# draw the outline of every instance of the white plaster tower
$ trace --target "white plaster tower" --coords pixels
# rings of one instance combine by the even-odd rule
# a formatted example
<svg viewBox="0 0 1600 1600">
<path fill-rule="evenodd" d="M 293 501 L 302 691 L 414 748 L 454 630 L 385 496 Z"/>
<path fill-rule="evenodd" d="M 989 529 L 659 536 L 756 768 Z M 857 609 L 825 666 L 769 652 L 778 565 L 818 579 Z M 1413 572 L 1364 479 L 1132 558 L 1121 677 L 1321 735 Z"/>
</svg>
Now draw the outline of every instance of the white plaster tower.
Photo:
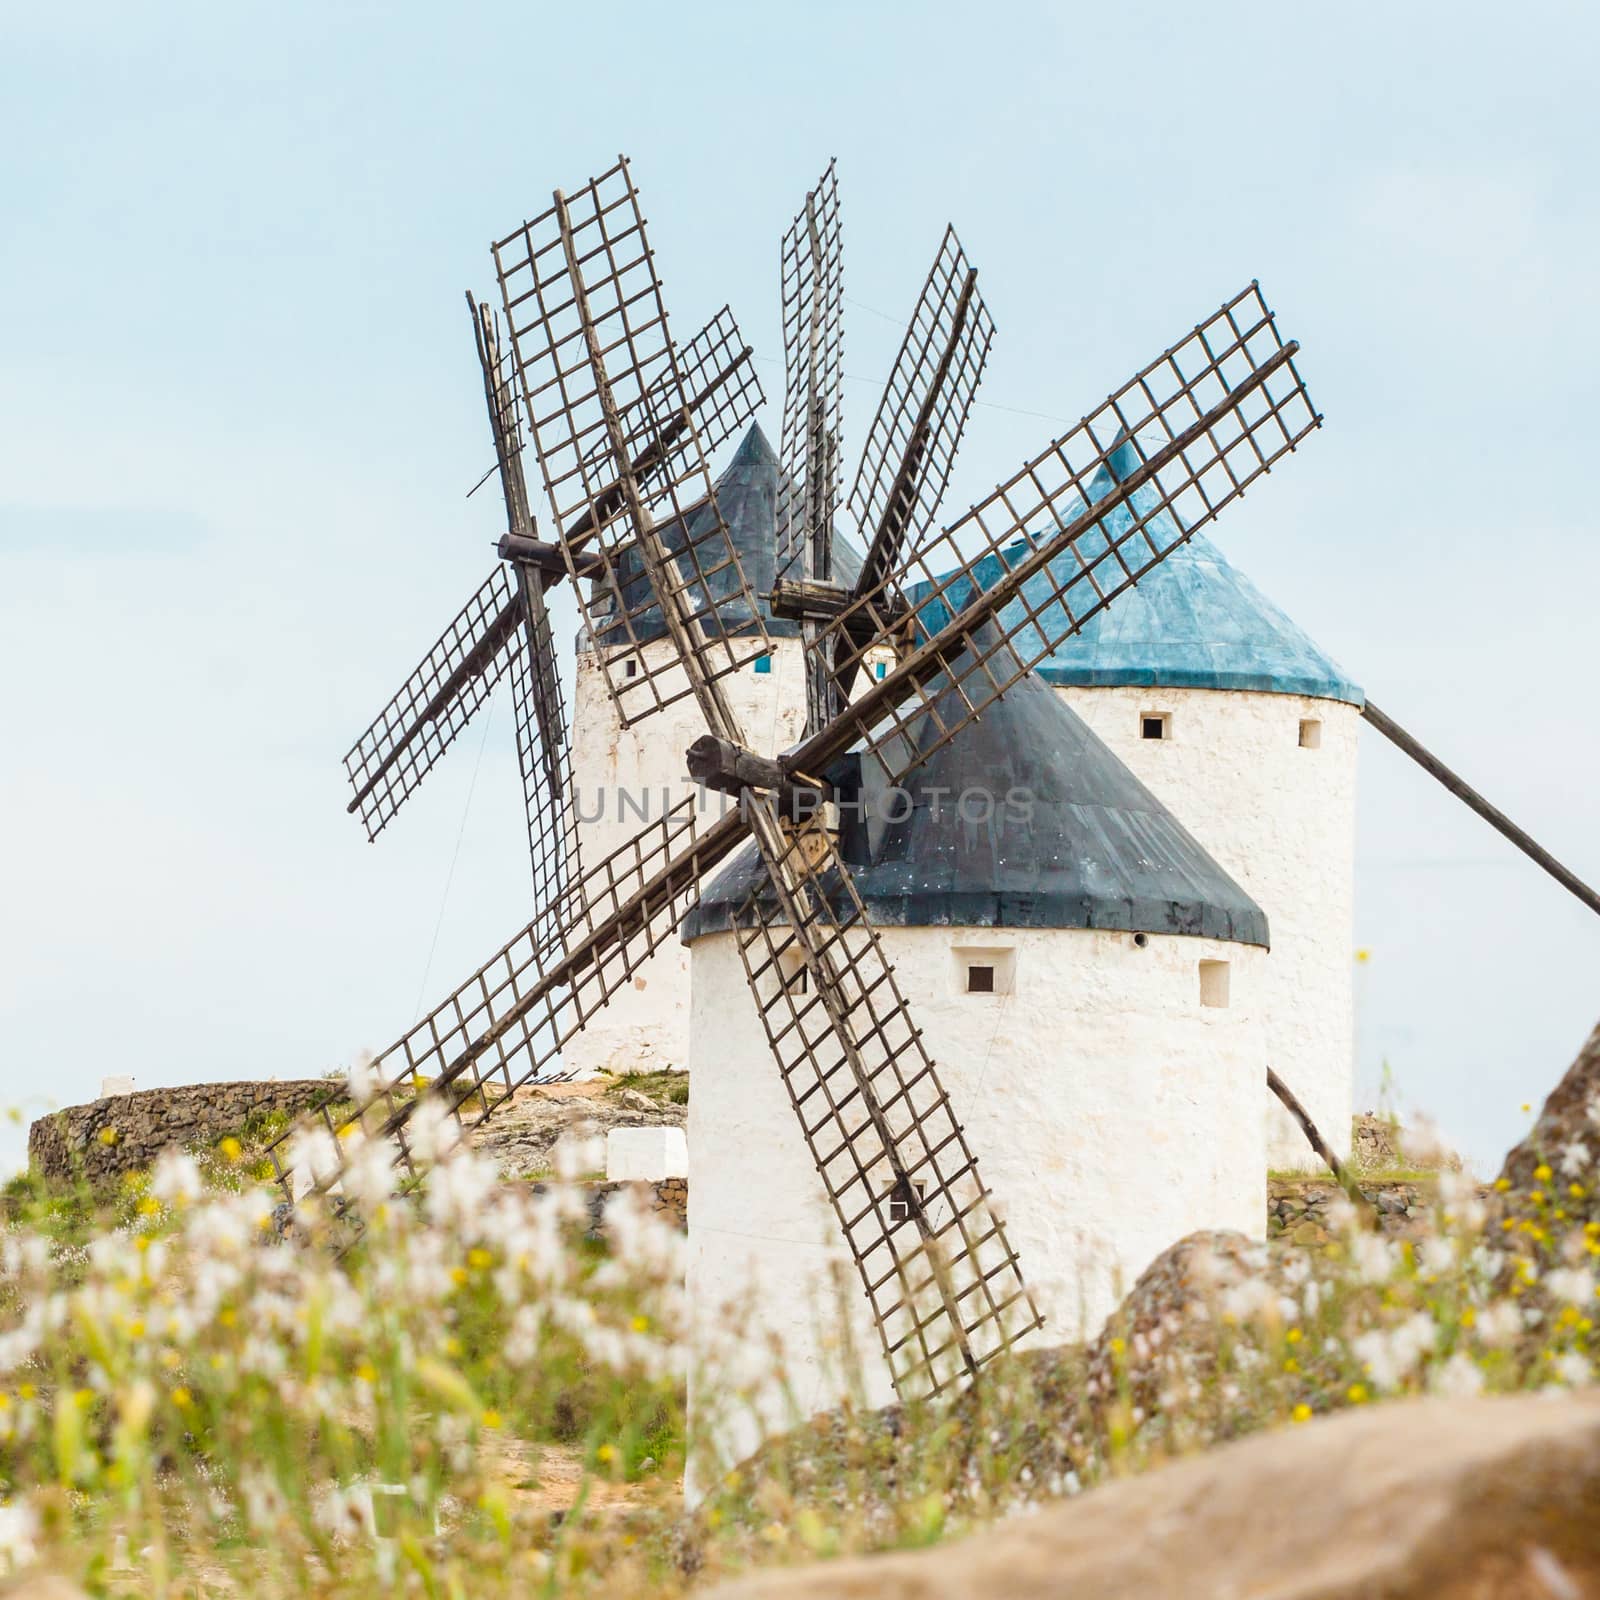
<svg viewBox="0 0 1600 1600">
<path fill-rule="evenodd" d="M 1357 737 L 1364 695 L 1345 673 L 1207 539 L 1197 534 L 1099 612 L 1039 666 L 1039 672 L 1264 908 L 1271 922 L 1272 950 L 1261 981 L 1258 1011 L 1267 1060 L 1295 1092 L 1338 1154 L 1348 1152 L 1353 1104 L 1353 872 Z M 1320 1168 L 1302 1132 L 1265 1089 L 1268 1102 L 1268 1161 L 1277 1168 Z M 1097 495 L 1138 462 L 1125 446 L 1091 487 Z M 1113 538 L 1128 526 L 1125 508 L 1106 518 Z M 1122 577 L 1108 557 L 1101 575 L 1108 584 Z M 1093 558 L 1093 529 L 1080 545 Z"/>
<path fill-rule="evenodd" d="M 1265 915 L 1151 793 L 1038 678 L 1026 678 L 905 783 L 913 805 L 865 800 L 865 815 L 852 815 L 849 768 L 829 774 L 843 796 L 839 849 L 928 1046 L 1046 1320 L 1038 1340 L 1059 1343 L 1095 1329 L 1144 1267 L 1173 1240 L 1202 1227 L 1261 1235 L 1265 1223 L 1261 1040 L 1251 1021 L 1269 940 Z M 735 920 L 766 881 L 757 855 L 747 847 L 713 880 L 683 926 L 692 966 L 689 1285 L 708 1349 L 731 1327 L 784 1340 L 795 1401 L 804 1413 L 835 1403 L 843 1389 L 825 1354 L 841 1305 L 864 1364 L 869 1403 L 890 1398 L 889 1377 L 854 1269 L 775 1064 L 740 958 Z M 755 1442 L 749 1418 L 724 1445 L 734 1456 Z"/>
</svg>

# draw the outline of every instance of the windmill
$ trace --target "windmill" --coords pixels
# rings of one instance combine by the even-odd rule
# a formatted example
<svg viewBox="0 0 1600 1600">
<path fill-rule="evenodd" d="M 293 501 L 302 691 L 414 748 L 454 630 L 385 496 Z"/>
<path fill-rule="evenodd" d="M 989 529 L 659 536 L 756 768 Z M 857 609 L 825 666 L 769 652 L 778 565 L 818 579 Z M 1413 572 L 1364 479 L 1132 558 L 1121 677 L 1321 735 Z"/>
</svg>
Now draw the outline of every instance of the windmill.
<svg viewBox="0 0 1600 1600">
<path fill-rule="evenodd" d="M 692 795 L 600 862 L 555 868 L 559 889 L 518 935 L 376 1061 L 377 1091 L 346 1120 L 397 1138 L 404 1162 L 417 1084 L 464 1123 L 477 1122 L 559 1060 L 560 1051 L 674 929 L 708 872 L 748 839 L 758 848 L 767 883 L 737 917 L 743 967 L 797 1121 L 857 1270 L 901 1395 L 935 1391 L 996 1355 L 1038 1318 L 1000 1213 L 852 881 L 829 818 L 830 774 L 840 762 L 897 786 L 1025 678 L 1033 665 L 1241 493 L 1320 424 L 1286 343 L 1254 282 L 1215 311 L 962 516 L 940 530 L 934 519 L 991 333 L 971 269 L 947 233 L 880 405 L 851 500 L 871 540 L 863 576 L 848 589 L 829 582 L 820 531 L 832 510 L 837 454 L 837 229 L 830 171 L 786 248 L 788 377 L 786 539 L 807 564 L 774 598 L 805 622 L 816 691 L 807 736 L 779 757 L 751 749 L 722 681 L 767 646 L 759 615 L 715 509 L 705 454 L 718 426 L 695 405 L 697 375 L 670 336 L 661 285 L 626 159 L 494 245 L 507 344 L 503 358 L 483 339 L 492 415 L 512 382 L 549 497 L 561 570 L 594 586 L 577 597 L 587 625 L 613 631 L 650 612 L 663 620 L 674 651 L 652 662 L 621 644 L 606 664 L 606 686 L 626 720 L 691 694 L 708 730 L 687 755 L 692 773 L 740 804 L 706 824 Z M 1104 494 L 1089 489 L 1108 453 L 1120 446 L 1138 459 Z M 862 668 L 887 657 L 881 678 Z"/>
</svg>

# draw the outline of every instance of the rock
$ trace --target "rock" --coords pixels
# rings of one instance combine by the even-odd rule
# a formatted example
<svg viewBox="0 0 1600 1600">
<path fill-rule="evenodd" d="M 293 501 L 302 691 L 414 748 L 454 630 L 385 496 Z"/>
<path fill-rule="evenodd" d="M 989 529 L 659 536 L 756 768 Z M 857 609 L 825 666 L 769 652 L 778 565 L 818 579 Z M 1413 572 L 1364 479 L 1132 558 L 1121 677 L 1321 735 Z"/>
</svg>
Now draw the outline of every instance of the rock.
<svg viewBox="0 0 1600 1600">
<path fill-rule="evenodd" d="M 469 1134 L 473 1146 L 495 1161 L 505 1176 L 514 1178 L 540 1174 L 549 1171 L 555 1144 L 565 1135 L 586 1125 L 598 1137 L 617 1126 L 663 1125 L 683 1126 L 687 1119 L 687 1106 L 659 1103 L 630 1090 L 617 1095 L 564 1096 L 537 1091 L 520 1093 L 496 1110 L 495 1114 Z M 625 1103 L 630 1095 L 644 1106 L 642 1110 Z"/>
<path fill-rule="evenodd" d="M 1600 1593 L 1600 1390 L 1574 1396 L 1415 1401 L 1355 1411 L 1307 1425 L 1241 1441 L 926 1551 L 844 1560 L 752 1576 L 712 1591 L 713 1600 L 799 1600 L 803 1595 L 858 1600 L 939 1600 L 992 1595 L 1014 1600 L 1148 1600 L 1213 1600 L 1221 1595 L 1271 1600 L 1560 1600 Z"/>
<path fill-rule="evenodd" d="M 1403 1164 L 1401 1148 L 1401 1132 L 1398 1122 L 1369 1112 L 1354 1116 L 1352 1127 L 1351 1161 L 1358 1169 L 1379 1170 L 1397 1167 Z"/>
<path fill-rule="evenodd" d="M 1596 1026 L 1563 1079 L 1546 1101 L 1532 1130 L 1506 1157 L 1500 1175 L 1515 1196 L 1525 1196 L 1539 1188 L 1558 1187 L 1569 1219 L 1577 1223 L 1600 1220 L 1600 1025 Z M 1549 1166 L 1552 1176 L 1548 1181 L 1536 1175 L 1541 1165 Z M 1585 1193 L 1573 1195 L 1569 1186 L 1576 1181 Z"/>
<path fill-rule="evenodd" d="M 0 1600 L 89 1600 L 83 1591 L 65 1579 L 54 1574 L 37 1573 L 24 1576 L 0 1587 Z"/>
<path fill-rule="evenodd" d="M 658 1113 L 664 1109 L 660 1103 L 635 1090 L 623 1088 L 616 1097 L 619 1104 L 626 1110 L 645 1113 Z"/>
</svg>

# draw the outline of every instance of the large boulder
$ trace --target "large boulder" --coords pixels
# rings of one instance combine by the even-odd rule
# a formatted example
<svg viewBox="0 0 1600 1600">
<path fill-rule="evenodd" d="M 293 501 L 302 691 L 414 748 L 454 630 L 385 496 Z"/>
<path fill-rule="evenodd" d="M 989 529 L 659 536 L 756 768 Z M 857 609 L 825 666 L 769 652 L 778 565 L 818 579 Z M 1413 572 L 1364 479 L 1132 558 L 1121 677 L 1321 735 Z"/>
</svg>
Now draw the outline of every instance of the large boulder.
<svg viewBox="0 0 1600 1600">
<path fill-rule="evenodd" d="M 1548 1097 L 1530 1133 L 1507 1154 L 1500 1176 L 1513 1194 L 1525 1195 L 1539 1189 L 1554 1191 L 1572 1220 L 1600 1219 L 1600 1149 L 1600 1028 L 1597 1024 L 1559 1085 Z M 1574 1183 L 1585 1192 L 1573 1192 Z"/>
<path fill-rule="evenodd" d="M 1267 1600 L 1577 1600 L 1600 1592 L 1600 1391 L 1573 1396 L 1417 1401 L 1351 1412 L 1303 1427 L 1253 1437 L 924 1552 L 861 1558 L 760 1574 L 712 1591 L 716 1600 L 797 1600 L 804 1596 L 869 1600 L 937 1600 L 994 1595 L 1009 1599 L 1212 1600 L 1222 1596 Z"/>
</svg>

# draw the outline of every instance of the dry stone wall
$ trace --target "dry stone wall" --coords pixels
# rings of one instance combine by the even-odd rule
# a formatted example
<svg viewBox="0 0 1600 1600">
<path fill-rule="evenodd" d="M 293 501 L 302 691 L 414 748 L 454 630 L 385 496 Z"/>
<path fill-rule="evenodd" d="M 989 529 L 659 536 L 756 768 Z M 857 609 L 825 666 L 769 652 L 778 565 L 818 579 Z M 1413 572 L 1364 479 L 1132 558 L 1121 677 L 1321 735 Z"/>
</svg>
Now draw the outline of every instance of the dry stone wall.
<svg viewBox="0 0 1600 1600">
<path fill-rule="evenodd" d="M 151 1089 L 112 1096 L 56 1112 L 31 1124 L 28 1149 L 31 1168 L 48 1180 L 68 1179 L 80 1173 L 93 1183 L 150 1165 L 168 1146 L 209 1146 L 239 1129 L 253 1113 L 276 1112 L 294 1115 L 311 1107 L 336 1087 L 329 1080 L 302 1080 L 230 1082 Z"/>
<path fill-rule="evenodd" d="M 595 1182 L 581 1185 L 588 1213 L 588 1226 L 591 1236 L 598 1238 L 605 1236 L 604 1210 L 611 1197 L 620 1190 L 629 1189 L 639 1193 L 650 1210 L 670 1222 L 681 1231 L 687 1228 L 688 1180 L 679 1176 L 654 1182 L 634 1181 Z M 543 1193 L 548 1185 L 536 1182 L 532 1186 L 535 1193 Z"/>
</svg>

